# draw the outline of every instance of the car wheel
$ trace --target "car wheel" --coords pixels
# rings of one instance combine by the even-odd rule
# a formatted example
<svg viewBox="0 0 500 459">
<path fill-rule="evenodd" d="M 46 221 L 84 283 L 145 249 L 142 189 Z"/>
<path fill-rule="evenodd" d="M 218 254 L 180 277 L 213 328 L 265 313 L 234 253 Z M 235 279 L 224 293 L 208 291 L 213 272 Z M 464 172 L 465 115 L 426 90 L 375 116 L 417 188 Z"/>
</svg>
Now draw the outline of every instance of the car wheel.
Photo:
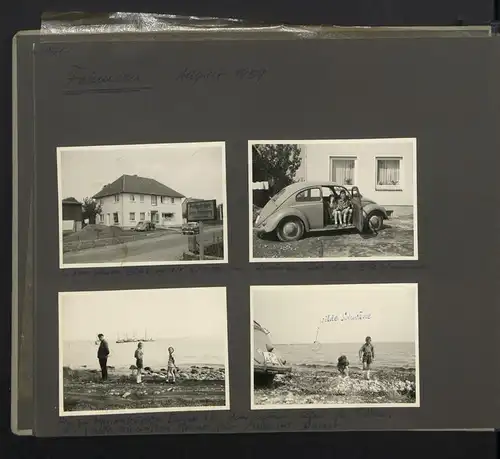
<svg viewBox="0 0 500 459">
<path fill-rule="evenodd" d="M 371 230 L 375 232 L 380 231 L 383 227 L 384 223 L 384 215 L 379 211 L 373 211 L 366 216 L 365 227 L 365 231 L 369 231 Z"/>
<path fill-rule="evenodd" d="M 279 224 L 276 232 L 279 240 L 283 242 L 288 242 L 300 240 L 304 234 L 304 225 L 302 221 L 298 218 L 289 218 L 284 220 Z"/>
</svg>

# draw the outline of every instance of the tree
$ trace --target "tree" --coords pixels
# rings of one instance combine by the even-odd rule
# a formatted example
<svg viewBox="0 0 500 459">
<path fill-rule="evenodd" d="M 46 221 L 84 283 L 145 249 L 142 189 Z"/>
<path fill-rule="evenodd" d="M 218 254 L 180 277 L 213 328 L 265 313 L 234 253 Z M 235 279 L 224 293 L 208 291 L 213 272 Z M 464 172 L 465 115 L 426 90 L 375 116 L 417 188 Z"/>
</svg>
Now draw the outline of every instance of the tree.
<svg viewBox="0 0 500 459">
<path fill-rule="evenodd" d="M 82 214 L 83 220 L 89 219 L 89 224 L 96 224 L 96 216 L 102 214 L 102 209 L 99 203 L 95 200 L 89 197 L 83 199 L 82 209 L 83 215 Z"/>
<path fill-rule="evenodd" d="M 254 182 L 265 181 L 269 183 L 269 189 L 272 196 L 285 187 L 295 182 L 295 176 L 302 162 L 300 146 L 294 144 L 261 144 L 252 146 L 252 178 Z"/>
</svg>

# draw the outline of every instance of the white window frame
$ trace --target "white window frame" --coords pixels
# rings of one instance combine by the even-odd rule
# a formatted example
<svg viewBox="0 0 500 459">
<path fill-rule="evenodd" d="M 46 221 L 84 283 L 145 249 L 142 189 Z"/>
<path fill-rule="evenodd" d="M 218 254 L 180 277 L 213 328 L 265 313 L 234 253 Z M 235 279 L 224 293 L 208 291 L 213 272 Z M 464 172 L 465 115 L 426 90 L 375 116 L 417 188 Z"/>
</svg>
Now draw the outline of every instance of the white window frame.
<svg viewBox="0 0 500 459">
<path fill-rule="evenodd" d="M 171 204 L 175 204 L 175 198 L 172 197 L 171 200 Z"/>
<path fill-rule="evenodd" d="M 135 216 L 135 212 L 129 212 L 129 221 L 134 222 L 136 221 Z"/>
<path fill-rule="evenodd" d="M 354 175 L 352 184 L 346 184 L 335 182 L 336 183 L 349 189 L 349 187 L 358 186 L 358 157 L 351 155 L 329 155 L 328 159 L 329 177 L 330 182 L 334 182 L 333 177 L 332 164 L 333 160 L 350 160 L 354 161 Z"/>
<path fill-rule="evenodd" d="M 135 202 L 135 196 L 134 194 L 130 194 L 130 202 Z"/>
<path fill-rule="evenodd" d="M 140 202 L 143 203 L 144 201 L 144 196 L 142 193 L 140 196 Z"/>
<path fill-rule="evenodd" d="M 140 216 L 139 217 L 140 221 L 145 221 L 146 219 L 146 213 L 144 212 L 140 212 Z"/>
<path fill-rule="evenodd" d="M 154 195 L 151 195 L 151 205 L 153 206 L 157 206 L 158 204 L 158 197 Z"/>
<path fill-rule="evenodd" d="M 121 195 L 117 194 L 115 195 L 114 196 L 114 202 L 116 203 L 120 202 L 120 196 Z"/>
<path fill-rule="evenodd" d="M 403 185 L 404 176 L 403 172 L 404 160 L 402 156 L 393 156 L 388 155 L 384 156 L 375 156 L 375 191 L 403 191 L 404 183 Z M 393 185 L 378 185 L 378 162 L 385 160 L 399 160 L 399 175 L 400 177 L 399 184 Z"/>
</svg>

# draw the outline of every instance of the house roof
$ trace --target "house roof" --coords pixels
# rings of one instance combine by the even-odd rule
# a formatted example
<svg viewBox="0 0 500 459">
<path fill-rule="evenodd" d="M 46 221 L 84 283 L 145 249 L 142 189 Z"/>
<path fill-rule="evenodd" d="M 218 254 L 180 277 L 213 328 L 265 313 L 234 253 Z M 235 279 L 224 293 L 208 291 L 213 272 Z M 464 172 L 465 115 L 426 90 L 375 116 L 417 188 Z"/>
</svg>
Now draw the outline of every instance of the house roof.
<svg viewBox="0 0 500 459">
<path fill-rule="evenodd" d="M 63 205 L 64 204 L 82 205 L 82 203 L 73 197 L 69 197 L 62 200 Z"/>
<path fill-rule="evenodd" d="M 123 175 L 113 182 L 104 186 L 101 191 L 100 191 L 92 197 L 95 199 L 122 193 L 133 193 L 140 194 L 182 198 L 184 195 L 151 178 L 142 177 L 135 175 Z"/>
</svg>

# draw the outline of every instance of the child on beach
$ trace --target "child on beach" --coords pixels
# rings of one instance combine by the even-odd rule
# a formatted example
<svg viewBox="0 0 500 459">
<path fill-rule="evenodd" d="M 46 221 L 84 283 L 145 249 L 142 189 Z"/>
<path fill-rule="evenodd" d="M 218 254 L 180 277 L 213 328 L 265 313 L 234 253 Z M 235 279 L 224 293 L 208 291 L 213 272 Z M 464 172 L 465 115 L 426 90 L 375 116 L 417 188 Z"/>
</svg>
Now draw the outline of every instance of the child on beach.
<svg viewBox="0 0 500 459">
<path fill-rule="evenodd" d="M 141 383 L 142 381 L 142 369 L 144 368 L 143 361 L 144 354 L 142 341 L 141 343 L 140 341 L 136 350 L 134 356 L 136 360 L 136 364 L 137 372 L 136 379 L 137 383 Z"/>
<path fill-rule="evenodd" d="M 344 355 L 343 355 L 338 358 L 337 368 L 341 375 L 341 376 L 348 377 L 349 375 L 349 371 L 348 366 L 349 368 L 349 362 L 346 356 Z"/>
<path fill-rule="evenodd" d="M 329 200 L 329 205 L 331 217 L 335 226 L 338 226 L 341 222 L 341 212 L 338 208 L 338 201 L 335 195 L 331 193 Z"/>
<path fill-rule="evenodd" d="M 359 359 L 363 366 L 363 370 L 365 374 L 366 379 L 369 380 L 370 376 L 371 365 L 375 358 L 375 354 L 374 347 L 372 344 L 371 337 L 367 336 L 365 339 L 365 342 L 361 347 L 359 351 Z"/>
<path fill-rule="evenodd" d="M 337 208 L 341 215 L 341 219 L 340 220 L 342 225 L 345 226 L 350 222 L 352 214 L 352 203 L 345 190 L 341 190 L 340 197 L 338 201 Z"/>
<path fill-rule="evenodd" d="M 178 370 L 173 353 L 174 353 L 174 348 L 172 347 L 168 347 L 169 356 L 167 370 L 167 382 L 171 381 L 174 385 L 176 381 L 176 377 L 175 375 Z"/>
</svg>

